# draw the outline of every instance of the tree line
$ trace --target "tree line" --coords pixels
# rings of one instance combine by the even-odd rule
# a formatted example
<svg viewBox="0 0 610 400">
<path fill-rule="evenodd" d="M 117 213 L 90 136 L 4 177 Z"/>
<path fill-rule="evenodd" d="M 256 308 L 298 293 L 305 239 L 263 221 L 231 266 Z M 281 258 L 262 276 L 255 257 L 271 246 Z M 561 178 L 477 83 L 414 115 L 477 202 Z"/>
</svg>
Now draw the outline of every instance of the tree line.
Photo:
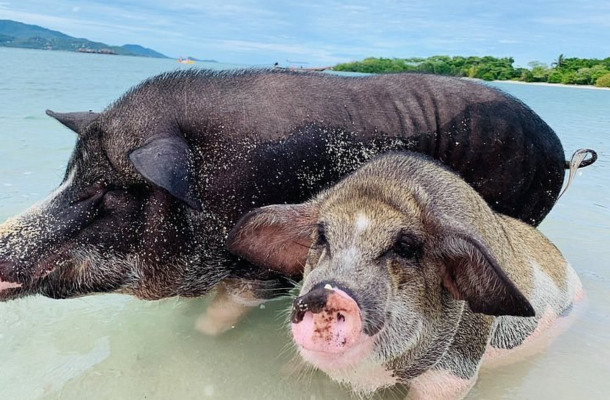
<svg viewBox="0 0 610 400">
<path fill-rule="evenodd" d="M 539 82 L 584 85 L 594 85 L 602 87 L 610 87 L 610 57 L 603 59 L 566 58 L 562 53 L 550 66 L 537 61 L 530 62 L 527 68 L 514 68 L 514 59 L 510 57 L 497 58 L 490 56 L 479 57 L 445 56 L 434 56 L 426 58 L 378 58 L 372 57 L 359 61 L 339 64 L 332 68 L 337 71 L 345 71 L 371 73 L 417 72 L 474 78 L 490 81 L 495 80 L 514 80 L 526 82 Z"/>
</svg>

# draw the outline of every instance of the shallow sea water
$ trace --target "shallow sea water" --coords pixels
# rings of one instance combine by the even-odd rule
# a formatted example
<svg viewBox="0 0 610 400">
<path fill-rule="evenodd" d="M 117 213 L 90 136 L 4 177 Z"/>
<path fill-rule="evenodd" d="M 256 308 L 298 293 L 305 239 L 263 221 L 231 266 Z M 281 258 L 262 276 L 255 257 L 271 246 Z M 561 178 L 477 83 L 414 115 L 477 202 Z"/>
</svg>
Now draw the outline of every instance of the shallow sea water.
<svg viewBox="0 0 610 400">
<path fill-rule="evenodd" d="M 194 330 L 194 321 L 205 309 L 208 299 L 171 299 L 149 303 L 123 295 L 99 295 L 70 300 L 57 300 L 35 297 L 0 304 L 0 400 L 75 399 L 356 399 L 351 393 L 319 373 L 295 369 L 284 310 L 289 306 L 286 300 L 275 301 L 253 311 L 245 320 L 220 338 L 209 338 Z M 559 248 L 581 276 L 588 298 L 575 324 L 541 353 L 511 365 L 483 371 L 468 399 L 606 399 L 610 397 L 610 210 L 610 91 L 495 83 L 533 108 L 558 132 L 567 154 L 582 146 L 596 149 L 600 157 L 596 164 L 580 171 L 575 182 L 542 224 L 541 229 Z M 75 140 L 74 135 L 43 112 L 48 108 L 58 112 L 102 109 L 132 86 L 151 75 L 180 67 L 176 61 L 0 48 L 0 222 L 26 209 L 59 184 Z M 376 399 L 401 399 L 401 390 L 380 393 Z M 236 66 L 198 63 L 194 67 L 227 68 Z"/>
</svg>

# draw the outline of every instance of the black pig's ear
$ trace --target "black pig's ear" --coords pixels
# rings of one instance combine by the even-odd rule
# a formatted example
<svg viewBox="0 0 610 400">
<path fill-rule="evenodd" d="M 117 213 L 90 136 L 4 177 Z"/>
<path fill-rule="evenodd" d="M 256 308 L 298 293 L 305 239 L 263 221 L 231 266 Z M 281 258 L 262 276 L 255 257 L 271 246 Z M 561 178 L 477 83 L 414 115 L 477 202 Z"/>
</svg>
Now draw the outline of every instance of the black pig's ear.
<svg viewBox="0 0 610 400">
<path fill-rule="evenodd" d="M 193 181 L 191 170 L 194 166 L 193 156 L 187 143 L 180 137 L 175 135 L 153 139 L 143 146 L 134 150 L 129 154 L 129 158 L 138 172 L 144 176 L 149 182 L 166 190 L 173 196 L 197 211 L 202 211 L 201 203 L 192 195 Z"/>
<path fill-rule="evenodd" d="M 497 316 L 508 315 L 526 317 L 531 317 L 535 315 L 535 310 L 526 298 L 504 272 L 496 260 L 483 243 L 475 237 L 467 233 L 446 232 L 438 251 L 440 252 L 443 268 L 442 274 L 444 287 L 457 299 L 466 301 L 473 312 Z"/>
<path fill-rule="evenodd" d="M 75 132 L 79 135 L 82 135 L 85 127 L 95 119 L 99 116 L 99 114 L 91 111 L 85 112 L 57 113 L 50 110 L 46 110 L 46 114 L 54 118 L 64 125 Z"/>
<path fill-rule="evenodd" d="M 233 253 L 247 260 L 257 266 L 277 271 L 292 276 L 302 274 L 309 250 L 312 244 L 312 234 L 317 218 L 317 206 L 312 202 L 295 205 L 275 205 L 258 208 L 243 216 L 229 234 L 227 241 L 227 248 Z"/>
</svg>

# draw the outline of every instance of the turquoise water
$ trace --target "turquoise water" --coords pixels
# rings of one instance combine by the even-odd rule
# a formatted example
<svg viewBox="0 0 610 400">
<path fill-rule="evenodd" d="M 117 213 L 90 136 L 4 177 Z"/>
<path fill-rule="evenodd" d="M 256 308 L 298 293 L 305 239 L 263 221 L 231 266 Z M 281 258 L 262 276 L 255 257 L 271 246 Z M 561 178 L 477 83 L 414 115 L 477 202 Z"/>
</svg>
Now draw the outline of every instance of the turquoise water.
<svg viewBox="0 0 610 400">
<path fill-rule="evenodd" d="M 0 400 L 45 399 L 319 399 L 351 399 L 349 392 L 328 380 L 324 375 L 294 369 L 289 337 L 281 311 L 287 307 L 286 301 L 276 301 L 256 310 L 230 332 L 214 340 L 196 332 L 193 324 L 206 305 L 207 299 L 171 299 L 150 303 L 120 295 L 103 295 L 60 301 L 37 297 L 0 304 Z M 600 157 L 595 165 L 582 170 L 573 185 L 540 227 L 555 242 L 580 275 L 588 295 L 588 305 L 574 326 L 542 353 L 515 364 L 490 371 L 484 371 L 468 399 L 607 399 L 610 392 L 610 221 L 610 91 L 498 83 L 499 87 L 525 101 L 555 129 L 569 154 L 579 147 L 596 148 Z M 156 73 L 184 67 L 171 60 L 164 60 L 0 48 L 0 222 L 28 208 L 59 184 L 76 137 L 44 113 L 45 109 L 57 111 L 101 110 L 132 86 Z M 225 68 L 240 66 L 197 63 L 194 67 Z M 391 391 L 377 396 L 384 399 L 400 399 L 400 395 Z"/>
</svg>

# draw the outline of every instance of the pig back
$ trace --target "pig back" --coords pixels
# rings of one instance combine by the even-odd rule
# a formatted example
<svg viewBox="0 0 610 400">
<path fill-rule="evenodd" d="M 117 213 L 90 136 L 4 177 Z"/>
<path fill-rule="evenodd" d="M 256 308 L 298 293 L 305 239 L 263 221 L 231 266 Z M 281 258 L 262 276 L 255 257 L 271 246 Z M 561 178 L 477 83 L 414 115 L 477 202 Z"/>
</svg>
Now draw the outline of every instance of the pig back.
<svg viewBox="0 0 610 400">
<path fill-rule="evenodd" d="M 367 159 L 382 152 L 397 150 L 412 150 L 431 156 L 452 168 L 477 190 L 494 210 L 533 225 L 539 224 L 555 203 L 564 179 L 565 158 L 562 146 L 556 134 L 538 115 L 517 99 L 496 89 L 470 80 L 419 74 L 396 74 L 362 77 L 344 77 L 312 73 L 267 72 L 244 72 L 209 83 L 215 96 L 204 115 L 213 115 L 207 126 L 220 137 L 235 143 L 241 141 L 267 146 L 275 146 L 276 156 L 289 156 L 291 164 L 323 165 L 327 168 L 342 168 L 333 179 L 356 168 Z M 353 156 L 355 147 L 361 148 L 354 160 L 345 160 Z M 308 152 L 312 146 L 318 149 L 320 154 Z M 291 200 L 275 197 L 274 202 Z M 234 151 L 243 158 L 244 150 Z M 252 161 L 234 160 L 237 164 Z M 380 141 L 393 144 L 379 146 Z M 332 182 L 322 181 L 322 187 Z M 308 148 L 300 148 L 305 141 Z M 304 200 L 302 195 L 294 200 Z M 298 156 L 305 150 L 305 157 Z"/>
</svg>

